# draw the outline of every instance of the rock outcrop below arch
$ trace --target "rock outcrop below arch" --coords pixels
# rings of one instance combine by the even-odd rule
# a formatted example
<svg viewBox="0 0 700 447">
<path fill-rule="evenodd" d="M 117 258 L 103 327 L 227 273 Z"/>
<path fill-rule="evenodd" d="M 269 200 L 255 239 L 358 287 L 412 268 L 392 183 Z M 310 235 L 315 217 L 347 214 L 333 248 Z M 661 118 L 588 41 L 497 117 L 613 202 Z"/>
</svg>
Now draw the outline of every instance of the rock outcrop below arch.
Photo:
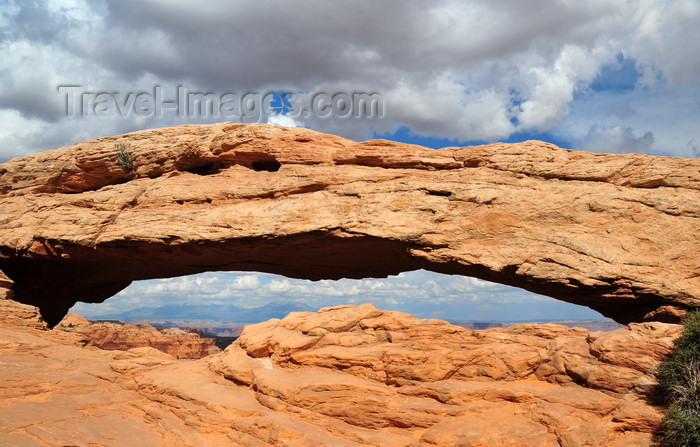
<svg viewBox="0 0 700 447">
<path fill-rule="evenodd" d="M 213 270 L 261 271 L 308 279 L 378 277 L 421 268 L 443 273 L 467 275 L 514 286 L 586 306 L 623 323 L 648 320 L 674 321 L 688 309 L 700 307 L 700 160 L 642 155 L 597 154 L 563 149 L 540 141 L 436 150 L 383 140 L 357 142 L 300 128 L 224 123 L 155 129 L 102 138 L 15 159 L 0 165 L 0 271 L 0 296 L 38 306 L 49 325 L 55 325 L 76 301 L 101 302 L 136 280 L 181 275 Z"/>
</svg>

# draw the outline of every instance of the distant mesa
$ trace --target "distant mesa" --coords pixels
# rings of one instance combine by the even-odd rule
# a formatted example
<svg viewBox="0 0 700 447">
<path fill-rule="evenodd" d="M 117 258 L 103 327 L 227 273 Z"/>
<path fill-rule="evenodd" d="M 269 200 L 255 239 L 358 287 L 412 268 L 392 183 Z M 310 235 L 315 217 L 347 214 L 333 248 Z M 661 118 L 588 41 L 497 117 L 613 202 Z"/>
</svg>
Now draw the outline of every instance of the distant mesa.
<svg viewBox="0 0 700 447">
<path fill-rule="evenodd" d="M 0 165 L 0 271 L 0 295 L 39 307 L 48 325 L 56 325 L 76 301 L 102 302 L 136 280 L 169 277 L 209 271 L 258 271 L 314 280 L 324 279 L 380 277 L 416 269 L 471 276 L 517 287 L 589 307 L 621 323 L 655 320 L 673 322 L 700 302 L 700 160 L 642 155 L 597 154 L 563 149 L 540 141 L 436 150 L 384 140 L 357 142 L 305 129 L 224 123 L 153 129 L 78 143 L 72 146 L 18 158 Z M 120 148 L 128 151 L 129 169 L 124 166 Z"/>
<path fill-rule="evenodd" d="M 216 346 L 214 338 L 202 338 L 196 333 L 177 328 L 170 328 L 160 329 L 148 324 L 135 325 L 130 323 L 110 322 L 92 322 L 77 314 L 69 314 L 57 325 L 58 329 L 82 336 L 85 344 L 108 350 L 120 350 L 125 351 L 136 348 L 153 348 L 177 358 L 190 359 L 199 359 L 222 351 Z"/>
</svg>

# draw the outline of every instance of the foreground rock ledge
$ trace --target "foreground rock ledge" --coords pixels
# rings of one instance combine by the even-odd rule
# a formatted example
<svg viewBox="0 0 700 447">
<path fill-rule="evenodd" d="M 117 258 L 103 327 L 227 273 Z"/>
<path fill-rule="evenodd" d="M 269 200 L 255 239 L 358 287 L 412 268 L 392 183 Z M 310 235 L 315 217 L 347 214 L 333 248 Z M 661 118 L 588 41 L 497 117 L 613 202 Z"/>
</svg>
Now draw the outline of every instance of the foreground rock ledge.
<svg viewBox="0 0 700 447">
<path fill-rule="evenodd" d="M 655 370 L 670 350 L 682 327 L 659 322 L 637 323 L 606 333 L 549 324 L 471 331 L 437 320 L 421 320 L 399 312 L 387 312 L 367 305 L 329 308 L 315 313 L 293 313 L 285 318 L 247 327 L 238 341 L 223 352 L 198 360 L 180 360 L 149 347 L 122 352 L 80 347 L 81 334 L 37 330 L 35 320 L 18 327 L 0 327 L 0 445 L 209 446 L 455 446 L 610 447 L 651 446 L 664 410 L 654 404 Z M 16 303 L 17 319 L 33 319 L 29 306 Z"/>
<path fill-rule="evenodd" d="M 640 155 L 596 154 L 566 150 L 538 141 L 435 150 L 378 139 L 361 143 L 304 129 L 223 123 L 172 127 L 103 138 L 16 159 L 0 165 L 0 271 L 0 287 L 21 302 L 39 306 L 47 323 L 54 326 L 76 301 L 101 302 L 135 280 L 189 274 L 211 270 L 254 270 L 307 279 L 380 277 L 420 268 L 444 273 L 468 275 L 523 288 L 594 309 L 622 323 L 649 320 L 674 321 L 689 308 L 700 307 L 700 160 Z M 123 144 L 128 158 L 120 161 L 117 143 Z"/>
</svg>

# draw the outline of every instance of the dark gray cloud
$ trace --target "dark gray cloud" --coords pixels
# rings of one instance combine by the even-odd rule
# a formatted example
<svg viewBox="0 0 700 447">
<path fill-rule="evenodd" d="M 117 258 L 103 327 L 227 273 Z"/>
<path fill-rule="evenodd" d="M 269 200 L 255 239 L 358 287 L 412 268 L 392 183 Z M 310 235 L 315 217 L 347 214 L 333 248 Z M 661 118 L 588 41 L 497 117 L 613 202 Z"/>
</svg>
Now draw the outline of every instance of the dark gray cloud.
<svg viewBox="0 0 700 447">
<path fill-rule="evenodd" d="M 106 23 L 110 25 L 110 41 L 120 34 L 129 41 L 145 36 L 150 44 L 161 50 L 163 57 L 147 61 L 130 46 L 111 46 L 103 59 L 117 70 L 139 74 L 144 70 L 166 79 L 188 79 L 198 84 L 218 89 L 235 87 L 242 89 L 258 88 L 265 85 L 290 86 L 304 89 L 326 82 L 353 80 L 381 84 L 386 81 L 376 75 L 377 65 L 402 69 L 410 68 L 425 50 L 420 43 L 419 30 L 425 26 L 424 12 L 416 8 L 397 7 L 391 2 L 361 3 L 314 2 L 276 3 L 273 8 L 269 2 L 250 1 L 230 2 L 209 2 L 206 7 L 194 9 L 181 2 L 131 1 L 109 1 Z M 403 23 L 401 27 L 386 25 L 390 22 Z"/>
<path fill-rule="evenodd" d="M 700 136 L 681 119 L 673 130 L 654 127 L 649 111 L 632 100 L 639 92 L 668 90 L 700 91 L 700 57 L 689 41 L 698 37 L 699 5 L 691 0 L 666 4 L 650 0 L 635 1 L 577 2 L 541 0 L 436 1 L 330 2 L 318 0 L 278 1 L 101 0 L 8 1 L 0 19 L 0 122 L 5 122 L 4 138 L 16 138 L 54 125 L 66 129 L 66 144 L 74 134 L 62 113 L 62 99 L 54 87 L 60 84 L 79 84 L 92 91 L 127 92 L 180 84 L 207 92 L 288 90 L 311 91 L 362 91 L 382 93 L 388 110 L 383 120 L 321 119 L 312 116 L 302 121 L 309 127 L 357 139 L 405 126 L 417 134 L 444 137 L 458 141 L 507 139 L 510 135 L 532 132 L 557 132 L 570 135 L 569 140 L 583 141 L 590 126 L 630 128 L 635 135 L 652 132 L 658 141 L 674 141 L 675 134 L 685 134 L 684 142 Z M 596 114 L 597 120 L 583 129 L 565 128 L 567 116 L 584 92 L 613 96 L 622 92 L 612 78 L 620 54 L 633 77 L 625 78 L 625 113 Z M 124 129 L 126 124 L 147 127 L 178 124 L 169 117 L 125 120 L 91 117 L 80 122 L 84 132 L 94 137 Z M 674 152 L 692 156 L 684 145 Z M 25 145 L 24 152 L 36 149 Z"/>
<path fill-rule="evenodd" d="M 163 2 L 155 0 L 109 0 L 105 21 L 110 31 L 102 37 L 106 54 L 89 54 L 121 71 L 139 74 L 145 69 L 161 77 L 184 76 L 203 85 L 224 88 L 233 85 L 248 88 L 272 84 L 288 84 L 304 88 L 327 82 L 352 81 L 380 86 L 402 80 L 425 82 L 446 71 L 458 77 L 486 62 L 495 61 L 529 51 L 549 59 L 568 42 L 591 47 L 601 27 L 598 23 L 607 11 L 600 8 L 571 7 L 559 2 L 438 2 L 392 1 L 371 3 L 307 1 L 290 2 L 230 1 L 208 2 L 205 6 L 194 8 L 188 2 Z M 140 36 L 168 56 L 146 61 L 139 46 L 118 45 L 120 34 L 127 43 Z M 394 76 L 377 76 L 380 72 Z"/>
</svg>

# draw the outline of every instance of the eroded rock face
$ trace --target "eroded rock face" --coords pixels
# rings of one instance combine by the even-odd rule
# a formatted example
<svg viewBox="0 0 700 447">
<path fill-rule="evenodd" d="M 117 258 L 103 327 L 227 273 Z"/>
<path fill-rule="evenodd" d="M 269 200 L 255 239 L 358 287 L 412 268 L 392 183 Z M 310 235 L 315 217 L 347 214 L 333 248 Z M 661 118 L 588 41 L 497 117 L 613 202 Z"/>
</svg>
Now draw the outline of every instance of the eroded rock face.
<svg viewBox="0 0 700 447">
<path fill-rule="evenodd" d="M 214 338 L 201 338 L 198 334 L 175 328 L 158 329 L 148 324 L 135 325 L 130 323 L 104 322 L 91 322 L 78 314 L 68 314 L 59 324 L 56 328 L 65 331 L 82 335 L 88 344 L 107 350 L 121 350 L 125 351 L 134 348 L 149 347 L 154 348 L 178 358 L 189 359 L 198 359 L 222 351 L 216 346 Z"/>
<path fill-rule="evenodd" d="M 212 270 L 254 270 L 307 279 L 379 277 L 420 268 L 446 273 L 468 275 L 515 286 L 590 307 L 620 322 L 651 320 L 674 321 L 686 310 L 700 305 L 700 160 L 640 155 L 596 154 L 566 150 L 538 141 L 435 150 L 381 140 L 360 143 L 303 129 L 224 123 L 148 130 L 115 137 L 107 137 L 16 159 L 0 166 L 0 269 L 13 281 L 16 300 L 39 306 L 46 321 L 54 326 L 76 301 L 100 302 L 128 285 L 132 280 L 174 276 Z M 131 163 L 120 162 L 117 142 L 126 145 Z"/>
<path fill-rule="evenodd" d="M 14 282 L 9 278 L 0 270 L 0 300 L 9 299 L 15 298 L 13 293 L 12 289 Z"/>
<path fill-rule="evenodd" d="M 677 325 L 655 322 L 635 324 L 607 333 L 549 325 L 523 325 L 473 332 L 438 320 L 420 320 L 403 313 L 382 311 L 367 305 L 330 308 L 314 313 L 295 313 L 285 318 L 247 327 L 239 340 L 222 353 L 199 360 L 181 360 L 147 347 L 123 352 L 81 347 L 63 331 L 0 329 L 0 440 L 2 445 L 218 446 L 222 445 L 367 446 L 452 446 L 456 445 L 601 447 L 650 446 L 663 413 L 650 399 L 655 383 L 653 373 L 682 329 Z"/>
<path fill-rule="evenodd" d="M 255 358 L 269 358 L 272 363 L 289 368 L 311 367 L 346 371 L 356 376 L 395 386 L 403 386 L 453 380 L 466 381 L 508 381 L 528 379 L 557 384 L 577 384 L 609 394 L 631 393 L 646 394 L 652 380 L 653 368 L 669 351 L 672 339 L 677 336 L 678 325 L 659 323 L 635 323 L 616 331 L 592 333 L 585 329 L 549 324 L 525 324 L 479 331 L 470 331 L 440 320 L 416 319 L 405 313 L 379 310 L 367 304 L 360 306 L 338 306 L 313 312 L 295 312 L 283 319 L 247 326 L 236 343 L 247 356 Z"/>
<path fill-rule="evenodd" d="M 39 309 L 34 306 L 23 304 L 13 300 L 0 298 L 0 326 L 11 327 L 26 329 L 48 330 L 48 327 L 41 317 Z"/>
</svg>

